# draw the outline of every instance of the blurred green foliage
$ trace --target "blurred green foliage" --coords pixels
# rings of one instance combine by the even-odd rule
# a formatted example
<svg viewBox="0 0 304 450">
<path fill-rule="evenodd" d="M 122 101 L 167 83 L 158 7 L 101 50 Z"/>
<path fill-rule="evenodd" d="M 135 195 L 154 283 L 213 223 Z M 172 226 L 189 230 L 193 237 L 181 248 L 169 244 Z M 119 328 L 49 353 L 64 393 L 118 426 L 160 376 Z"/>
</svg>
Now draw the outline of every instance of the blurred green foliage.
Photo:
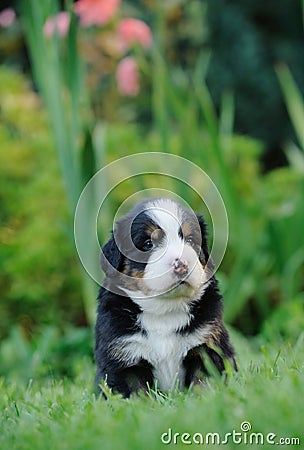
<svg viewBox="0 0 304 450">
<path fill-rule="evenodd" d="M 301 0 L 269 0 L 265 3 L 261 0 L 255 1 L 245 0 L 208 0 L 208 9 L 207 20 L 209 32 L 208 43 L 212 52 L 212 58 L 208 75 L 208 83 L 215 102 L 219 106 L 223 89 L 230 88 L 235 92 L 236 98 L 235 118 L 237 131 L 263 140 L 271 151 L 268 158 L 268 168 L 284 161 L 282 151 L 285 142 L 294 136 L 293 130 L 284 105 L 284 100 L 275 74 L 274 67 L 277 63 L 286 63 L 291 70 L 302 93 L 304 93 L 304 64 L 303 53 L 304 39 L 301 6 Z"/>
<path fill-rule="evenodd" d="M 304 67 L 303 48 L 304 44 L 303 25 L 302 0 L 270 0 L 266 3 L 262 0 L 253 1 L 249 0 L 176 0 L 162 5 L 163 27 L 164 55 L 172 73 L 179 78 L 180 66 L 191 77 L 198 58 L 204 52 L 210 53 L 210 62 L 207 72 L 207 84 L 217 111 L 221 109 L 223 91 L 231 90 L 235 96 L 235 129 L 237 133 L 248 135 L 264 142 L 263 152 L 260 157 L 266 170 L 286 164 L 284 149 L 286 141 L 296 138 L 286 110 L 283 96 L 275 72 L 275 66 L 282 62 L 288 65 L 302 94 L 304 93 Z M 129 0 L 139 15 L 147 20 L 151 25 L 155 25 L 155 2 L 139 2 L 135 0 Z M 140 118 L 145 119 L 149 106 L 142 101 L 139 105 Z M 201 81 L 205 79 L 206 74 L 203 70 L 200 74 Z"/>
<path fill-rule="evenodd" d="M 24 77 L 10 69 L 2 67 L 0 73 L 1 120 L 0 125 L 0 193 L 1 202 L 0 251 L 1 276 L 0 287 L 0 336 L 6 336 L 13 325 L 20 323 L 26 333 L 30 333 L 33 327 L 41 322 L 48 323 L 54 322 L 60 327 L 67 323 L 86 324 L 79 284 L 79 271 L 78 262 L 74 250 L 63 185 L 45 112 L 42 107 L 38 95 L 33 92 L 29 82 Z"/>
<path fill-rule="evenodd" d="M 92 335 L 89 328 L 66 326 L 64 332 L 60 332 L 57 323 L 56 325 L 42 326 L 40 328 L 30 340 L 26 337 L 22 328 L 18 326 L 13 326 L 8 337 L 2 341 L 0 348 L 1 366 L 1 376 L 10 379 L 10 382 L 23 383 L 27 383 L 32 379 L 42 382 L 46 379 L 58 379 L 62 377 L 67 377 L 72 378 L 78 373 L 77 368 L 80 362 L 87 361 L 88 365 L 92 363 Z"/>
<path fill-rule="evenodd" d="M 274 68 L 276 64 L 284 62 L 289 66 L 301 92 L 304 93 L 304 62 L 302 49 L 304 44 L 303 27 L 302 0 L 270 0 L 266 3 L 261 0 L 253 2 L 249 0 L 176 0 L 160 3 L 153 1 L 124 0 L 121 4 L 121 10 L 123 14 L 143 19 L 155 30 L 157 21 L 157 9 L 161 10 L 163 25 L 164 55 L 172 73 L 179 78 L 180 66 L 191 76 L 198 58 L 202 52 L 209 52 L 211 57 L 207 75 L 208 87 L 217 110 L 221 109 L 222 91 L 231 90 L 235 95 L 235 128 L 237 132 L 252 136 L 264 142 L 263 152 L 260 157 L 264 160 L 264 168 L 269 169 L 286 163 L 284 148 L 286 141 L 295 137 L 286 109 Z M 151 109 L 151 77 L 148 68 L 142 60 L 140 64 L 145 76 L 142 82 L 142 93 L 136 100 L 119 98 L 112 74 L 115 69 L 118 58 L 108 45 L 110 28 L 104 33 L 97 30 L 94 34 L 87 34 L 81 43 L 80 49 L 81 55 L 91 67 L 87 76 L 91 91 L 91 99 L 94 110 L 98 117 L 111 121 L 123 120 L 129 122 L 137 119 L 148 126 L 153 116 Z M 17 22 L 14 29 L 1 34 L 0 59 L 20 67 L 29 71 L 34 68 L 29 66 L 24 44 L 24 31 Z M 22 14 L 22 1 L 13 2 L 18 10 Z M 61 8 L 71 2 L 57 1 Z M 44 2 L 47 8 L 53 2 Z M 201 73 L 201 79 L 205 79 L 205 73 Z M 15 43 L 11 46 L 12 38 Z"/>
<path fill-rule="evenodd" d="M 275 309 L 269 318 L 264 323 L 262 329 L 262 336 L 269 342 L 280 342 L 287 341 L 291 343 L 296 343 L 301 335 L 302 333 L 302 339 L 304 339 L 303 329 L 304 331 L 304 296 L 303 293 L 298 295 L 291 301 L 286 303 Z"/>
</svg>

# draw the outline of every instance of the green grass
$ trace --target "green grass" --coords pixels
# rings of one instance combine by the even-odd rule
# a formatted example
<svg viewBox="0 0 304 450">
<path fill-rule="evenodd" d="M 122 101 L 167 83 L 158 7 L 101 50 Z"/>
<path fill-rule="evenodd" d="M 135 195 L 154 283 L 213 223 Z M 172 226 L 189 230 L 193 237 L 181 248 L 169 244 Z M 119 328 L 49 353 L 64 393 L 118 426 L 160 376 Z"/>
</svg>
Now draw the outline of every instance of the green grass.
<svg viewBox="0 0 304 450">
<path fill-rule="evenodd" d="M 111 396 L 107 402 L 91 393 L 94 366 L 85 359 L 78 361 L 78 375 L 73 383 L 71 380 L 36 382 L 34 378 L 28 385 L 12 384 L 3 379 L 1 385 L 1 424 L 0 449 L 45 449 L 104 449 L 160 449 L 167 446 L 161 442 L 161 435 L 171 429 L 173 434 L 178 433 L 176 446 L 172 443 L 166 447 L 182 448 L 188 445 L 181 442 L 181 435 L 188 432 L 190 436 L 183 439 L 191 439 L 196 432 L 204 436 L 208 433 L 217 432 L 223 439 L 226 432 L 240 432 L 241 422 L 248 421 L 252 426 L 251 432 L 263 433 L 265 440 L 268 433 L 275 433 L 274 441 L 278 442 L 279 438 L 299 438 L 303 446 L 304 440 L 303 426 L 304 370 L 303 332 L 293 344 L 286 342 L 265 343 L 261 346 L 262 340 L 248 341 L 232 332 L 232 338 L 237 350 L 240 369 L 238 374 L 229 376 L 228 383 L 216 376 L 209 380 L 207 388 L 188 392 L 174 392 L 161 395 L 151 392 L 150 397 L 137 397 L 130 400 L 124 400 L 118 396 Z M 233 443 L 231 439 L 223 448 L 245 448 L 244 440 L 240 445 Z M 273 448 L 273 445 L 265 443 L 262 448 Z M 254 445 L 249 448 L 261 448 L 261 445 Z M 289 444 L 290 448 L 302 446 Z M 242 433 L 240 438 L 244 439 L 246 433 Z M 218 448 L 221 446 L 208 444 L 212 447 Z"/>
</svg>

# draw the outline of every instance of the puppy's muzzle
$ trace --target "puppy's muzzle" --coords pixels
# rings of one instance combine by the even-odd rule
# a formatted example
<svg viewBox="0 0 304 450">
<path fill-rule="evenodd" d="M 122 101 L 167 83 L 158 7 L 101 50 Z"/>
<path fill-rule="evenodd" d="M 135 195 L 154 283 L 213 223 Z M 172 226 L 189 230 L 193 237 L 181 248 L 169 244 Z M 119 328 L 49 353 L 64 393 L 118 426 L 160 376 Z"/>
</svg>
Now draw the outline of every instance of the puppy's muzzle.
<svg viewBox="0 0 304 450">
<path fill-rule="evenodd" d="M 174 272 L 174 273 L 180 277 L 184 277 L 188 273 L 189 269 L 188 263 L 187 261 L 176 258 L 173 262 L 172 264 Z"/>
</svg>

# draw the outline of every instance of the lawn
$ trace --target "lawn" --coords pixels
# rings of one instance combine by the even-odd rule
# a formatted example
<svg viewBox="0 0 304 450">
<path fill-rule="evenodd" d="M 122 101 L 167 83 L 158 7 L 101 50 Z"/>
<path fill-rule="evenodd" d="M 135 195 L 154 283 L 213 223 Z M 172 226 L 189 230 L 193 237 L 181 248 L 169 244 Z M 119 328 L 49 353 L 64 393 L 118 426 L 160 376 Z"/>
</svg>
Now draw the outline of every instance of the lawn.
<svg viewBox="0 0 304 450">
<path fill-rule="evenodd" d="M 206 388 L 183 392 L 158 393 L 151 391 L 148 397 L 135 397 L 129 400 L 124 400 L 118 396 L 110 395 L 108 401 L 95 397 L 91 390 L 95 366 L 87 358 L 78 361 L 75 382 L 68 379 L 57 381 L 50 378 L 41 382 L 31 378 L 28 384 L 14 384 L 2 378 L 1 387 L 1 407 L 2 411 L 0 449 L 82 449 L 160 449 L 166 447 L 183 448 L 188 445 L 230 448 L 245 448 L 246 444 L 251 448 L 269 448 L 283 443 L 291 448 L 301 448 L 304 442 L 303 424 L 304 372 L 304 333 L 292 344 L 285 342 L 263 343 L 263 337 L 247 340 L 233 331 L 232 338 L 238 352 L 239 372 L 234 375 L 229 373 L 227 382 L 215 375 L 209 379 Z"/>
</svg>

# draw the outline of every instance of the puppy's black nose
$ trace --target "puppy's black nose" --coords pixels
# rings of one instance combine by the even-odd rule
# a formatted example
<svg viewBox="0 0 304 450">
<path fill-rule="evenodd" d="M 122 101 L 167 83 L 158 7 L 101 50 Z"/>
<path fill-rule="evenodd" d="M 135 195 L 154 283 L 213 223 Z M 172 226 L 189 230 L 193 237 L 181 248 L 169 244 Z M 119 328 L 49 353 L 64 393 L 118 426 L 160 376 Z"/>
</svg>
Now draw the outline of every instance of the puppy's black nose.
<svg viewBox="0 0 304 450">
<path fill-rule="evenodd" d="M 182 276 L 186 275 L 188 272 L 188 263 L 178 258 L 176 258 L 173 262 L 173 267 L 174 271 L 177 275 Z"/>
</svg>

